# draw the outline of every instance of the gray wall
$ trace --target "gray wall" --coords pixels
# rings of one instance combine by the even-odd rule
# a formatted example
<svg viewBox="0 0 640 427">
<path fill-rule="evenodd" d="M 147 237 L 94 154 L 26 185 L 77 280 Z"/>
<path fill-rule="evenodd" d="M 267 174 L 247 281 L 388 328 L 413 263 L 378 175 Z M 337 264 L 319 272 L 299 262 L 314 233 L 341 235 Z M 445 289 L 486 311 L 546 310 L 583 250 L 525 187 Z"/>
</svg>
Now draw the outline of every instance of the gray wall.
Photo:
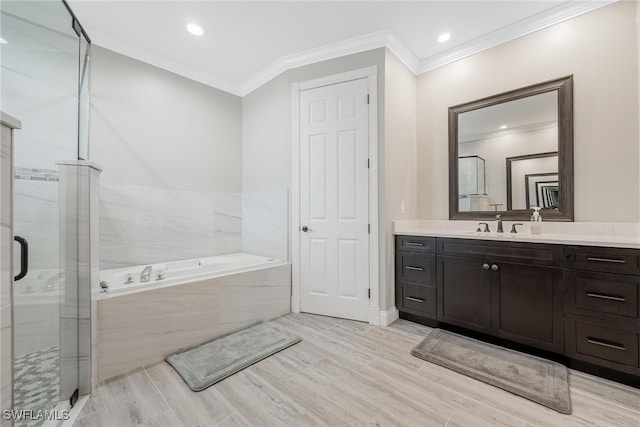
<svg viewBox="0 0 640 427">
<path fill-rule="evenodd" d="M 384 162 L 385 142 L 385 48 L 372 50 L 316 63 L 286 71 L 277 77 L 243 98 L 243 191 L 248 192 L 259 191 L 274 187 L 285 187 L 290 189 L 292 185 L 292 145 L 291 131 L 292 127 L 291 87 L 293 83 L 315 79 L 375 65 L 378 69 L 378 113 L 379 227 L 380 244 L 378 250 L 380 265 L 380 278 L 386 277 L 386 270 L 390 268 L 386 263 L 386 237 L 385 180 L 385 166 Z M 379 307 L 384 310 L 394 305 L 393 299 L 388 299 L 391 294 L 386 283 L 381 283 Z"/>
<path fill-rule="evenodd" d="M 91 89 L 90 158 L 105 167 L 100 181 L 104 185 L 126 185 L 174 189 L 203 190 L 225 192 L 239 192 L 242 188 L 242 101 L 239 97 L 193 81 L 161 69 L 94 45 L 91 60 Z"/>
<path fill-rule="evenodd" d="M 93 47 L 91 62 L 91 86 L 90 159 L 102 165 L 100 205 L 100 253 L 101 269 L 191 259 L 242 251 L 241 201 L 242 181 L 242 103 L 241 98 L 100 47 Z"/>
<path fill-rule="evenodd" d="M 275 187 L 284 187 L 291 188 L 292 159 L 291 150 L 292 115 L 291 106 L 291 87 L 293 83 L 305 81 L 375 65 L 378 66 L 379 140 L 382 148 L 384 135 L 384 50 L 383 48 L 320 62 L 286 71 L 249 94 L 242 99 L 243 121 L 242 161 L 243 165 L 243 191 L 248 192 L 259 191 Z"/>
</svg>

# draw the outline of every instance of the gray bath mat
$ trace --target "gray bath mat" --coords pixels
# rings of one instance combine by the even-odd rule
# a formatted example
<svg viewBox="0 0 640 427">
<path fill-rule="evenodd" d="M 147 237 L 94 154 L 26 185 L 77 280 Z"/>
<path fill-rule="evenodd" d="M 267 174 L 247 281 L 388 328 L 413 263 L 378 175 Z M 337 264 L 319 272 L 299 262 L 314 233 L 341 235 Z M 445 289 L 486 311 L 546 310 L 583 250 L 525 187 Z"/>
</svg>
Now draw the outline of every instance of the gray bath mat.
<svg viewBox="0 0 640 427">
<path fill-rule="evenodd" d="M 440 365 L 510 392 L 565 414 L 571 414 L 567 368 L 560 364 L 544 359 L 496 346 L 435 328 L 422 342 L 411 351 L 412 355 L 433 363 Z"/>
<path fill-rule="evenodd" d="M 275 328 L 266 323 L 261 323 L 243 330 L 221 337 L 195 347 L 168 355 L 165 359 L 180 375 L 193 391 L 200 391 L 249 366 L 290 346 L 299 342 L 301 338 Z"/>
</svg>

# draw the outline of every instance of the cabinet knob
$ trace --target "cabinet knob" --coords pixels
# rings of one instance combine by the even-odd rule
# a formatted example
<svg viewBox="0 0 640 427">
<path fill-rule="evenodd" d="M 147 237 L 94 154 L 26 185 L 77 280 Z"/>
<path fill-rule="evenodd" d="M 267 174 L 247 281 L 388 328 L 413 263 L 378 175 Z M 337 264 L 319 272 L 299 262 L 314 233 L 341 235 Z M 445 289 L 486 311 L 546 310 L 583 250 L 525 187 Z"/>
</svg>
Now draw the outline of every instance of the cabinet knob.
<svg viewBox="0 0 640 427">
<path fill-rule="evenodd" d="M 500 267 L 496 264 L 492 264 L 491 267 L 491 268 L 493 271 L 497 271 L 499 268 Z"/>
<path fill-rule="evenodd" d="M 489 264 L 485 263 L 482 266 L 482 267 L 484 270 L 488 270 L 490 268 Z"/>
</svg>

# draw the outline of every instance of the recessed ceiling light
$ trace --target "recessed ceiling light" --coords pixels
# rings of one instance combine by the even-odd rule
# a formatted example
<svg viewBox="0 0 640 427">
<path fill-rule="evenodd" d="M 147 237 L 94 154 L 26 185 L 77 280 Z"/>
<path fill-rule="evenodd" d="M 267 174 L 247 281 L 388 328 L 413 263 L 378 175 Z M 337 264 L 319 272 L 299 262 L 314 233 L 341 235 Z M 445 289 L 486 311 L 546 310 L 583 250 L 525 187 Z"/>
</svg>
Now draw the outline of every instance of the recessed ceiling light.
<svg viewBox="0 0 640 427">
<path fill-rule="evenodd" d="M 188 23 L 187 28 L 188 32 L 196 36 L 201 36 L 206 34 L 206 31 L 204 27 L 196 23 Z"/>
<path fill-rule="evenodd" d="M 501 125 L 500 128 L 501 130 L 506 129 L 507 129 L 507 125 Z"/>
<path fill-rule="evenodd" d="M 438 41 L 441 43 L 445 42 L 449 40 L 451 36 L 449 33 L 444 33 L 440 35 L 439 34 Z"/>
<path fill-rule="evenodd" d="M 0 37 L 0 44 L 8 44 L 8 43 L 5 39 Z"/>
</svg>

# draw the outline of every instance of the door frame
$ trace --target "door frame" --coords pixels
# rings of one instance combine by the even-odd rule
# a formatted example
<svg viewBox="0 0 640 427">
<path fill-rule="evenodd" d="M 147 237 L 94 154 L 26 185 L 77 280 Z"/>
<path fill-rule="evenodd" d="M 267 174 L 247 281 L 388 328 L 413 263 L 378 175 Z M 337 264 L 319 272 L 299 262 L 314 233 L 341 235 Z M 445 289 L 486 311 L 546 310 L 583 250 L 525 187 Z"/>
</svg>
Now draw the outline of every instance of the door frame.
<svg viewBox="0 0 640 427">
<path fill-rule="evenodd" d="M 291 311 L 300 314 L 301 307 L 300 234 L 300 129 L 299 123 L 300 117 L 300 91 L 347 82 L 366 78 L 368 82 L 369 104 L 369 139 L 368 143 L 369 155 L 369 195 L 369 221 L 370 225 L 369 242 L 369 280 L 370 294 L 368 312 L 368 322 L 373 325 L 380 325 L 380 318 L 379 299 L 380 291 L 379 268 L 378 182 L 378 115 L 377 66 L 371 66 L 365 68 L 292 84 L 292 185 L 291 210 L 292 214 L 290 223 L 291 243 L 292 283 L 292 290 Z"/>
</svg>

